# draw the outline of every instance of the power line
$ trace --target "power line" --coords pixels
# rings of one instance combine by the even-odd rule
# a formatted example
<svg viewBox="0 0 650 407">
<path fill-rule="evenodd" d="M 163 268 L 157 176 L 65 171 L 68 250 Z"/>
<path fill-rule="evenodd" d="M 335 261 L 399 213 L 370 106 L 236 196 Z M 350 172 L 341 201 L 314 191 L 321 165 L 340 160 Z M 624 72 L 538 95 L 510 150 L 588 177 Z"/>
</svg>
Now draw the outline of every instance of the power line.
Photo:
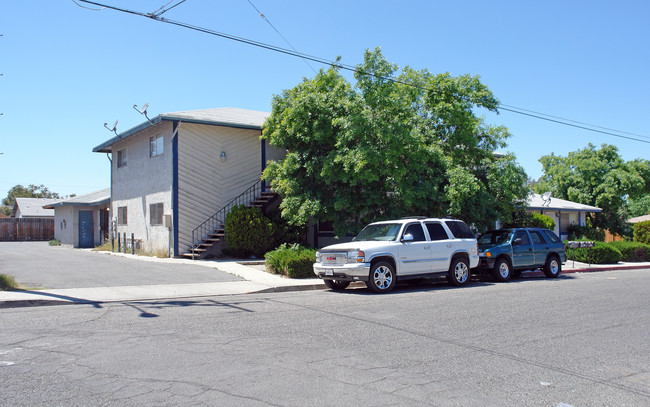
<svg viewBox="0 0 650 407">
<path fill-rule="evenodd" d="M 85 3 L 143 17 L 147 17 L 163 23 L 169 24 L 212 35 L 276 52 L 300 58 L 306 61 L 311 61 L 341 69 L 366 75 L 370 75 L 396 83 L 414 87 L 425 90 L 431 91 L 432 90 L 412 83 L 405 82 L 395 78 L 364 72 L 353 66 L 315 56 L 310 55 L 280 47 L 220 32 L 210 29 L 178 21 L 168 19 L 152 13 L 146 13 L 130 10 L 86 0 L 78 0 Z M 639 142 L 650 144 L 650 136 L 649 137 L 601 127 L 571 120 L 558 118 L 554 116 L 536 112 L 513 106 L 501 104 L 497 109 L 506 111 L 575 128 Z M 621 134 L 628 134 L 649 139 L 649 140 L 644 140 L 634 137 L 626 136 Z M 570 123 L 571 122 L 584 124 L 584 126 Z M 597 130 L 600 129 L 612 130 L 611 131 Z"/>
<path fill-rule="evenodd" d="M 294 51 L 298 52 L 296 48 L 283 36 L 280 32 L 270 21 L 257 7 L 253 4 L 251 0 L 247 0 L 250 5 L 254 8 L 261 17 L 263 19 L 273 28 L 276 32 Z M 316 74 L 316 70 L 309 63 L 309 62 L 303 59 L 303 60 L 309 67 Z"/>
</svg>

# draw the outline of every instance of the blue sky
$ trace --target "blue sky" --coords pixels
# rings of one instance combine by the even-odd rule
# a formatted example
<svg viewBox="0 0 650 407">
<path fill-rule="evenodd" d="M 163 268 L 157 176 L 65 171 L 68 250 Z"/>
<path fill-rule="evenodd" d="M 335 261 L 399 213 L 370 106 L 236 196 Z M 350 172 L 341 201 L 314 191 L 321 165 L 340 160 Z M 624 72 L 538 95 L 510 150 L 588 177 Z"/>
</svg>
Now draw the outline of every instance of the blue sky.
<svg viewBox="0 0 650 407">
<path fill-rule="evenodd" d="M 514 153 L 530 177 L 538 178 L 542 175 L 539 157 L 552 153 L 563 155 L 588 145 L 615 144 L 625 160 L 650 157 L 650 23 L 650 2 L 643 0 L 601 1 L 381 1 L 329 1 L 325 2 L 250 0 L 296 49 L 304 53 L 333 60 L 340 55 L 344 64 L 360 64 L 365 49 L 379 47 L 390 62 L 438 73 L 479 75 L 503 104 L 636 134 L 643 143 L 559 125 L 503 111 L 500 115 L 486 114 L 487 122 L 507 126 L 513 135 L 506 150 Z M 110 186 L 109 162 L 105 154 L 92 153 L 92 148 L 114 136 L 102 125 L 119 120 L 117 131 L 123 132 L 145 121 L 131 106 L 149 103 L 150 118 L 164 112 L 223 107 L 233 107 L 269 111 L 272 97 L 314 75 L 313 69 L 300 59 L 112 10 L 94 11 L 78 7 L 72 0 L 3 1 L 0 9 L 0 149 L 0 199 L 16 184 L 43 184 L 59 194 L 82 194 Z M 246 0 L 188 0 L 163 16 L 179 21 L 287 48 L 287 44 Z M 156 11 L 169 0 L 105 0 L 107 4 L 147 12 Z M 314 70 L 323 67 L 311 62 Z"/>
</svg>

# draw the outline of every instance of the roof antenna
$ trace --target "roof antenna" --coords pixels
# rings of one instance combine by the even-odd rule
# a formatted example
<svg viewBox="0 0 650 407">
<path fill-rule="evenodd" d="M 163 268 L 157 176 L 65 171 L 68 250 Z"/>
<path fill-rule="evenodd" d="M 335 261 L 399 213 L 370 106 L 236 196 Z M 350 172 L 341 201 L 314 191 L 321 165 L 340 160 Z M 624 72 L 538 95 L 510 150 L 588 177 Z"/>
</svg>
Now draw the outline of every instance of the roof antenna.
<svg viewBox="0 0 650 407">
<path fill-rule="evenodd" d="M 116 120 L 112 126 L 113 127 L 109 127 L 108 124 L 109 123 L 104 123 L 104 127 L 108 129 L 108 130 L 114 132 L 117 136 L 118 134 L 116 130 L 116 127 L 118 123 L 118 120 Z"/>
<path fill-rule="evenodd" d="M 145 103 L 142 107 L 143 108 L 138 108 L 138 106 L 137 105 L 133 105 L 133 108 L 141 114 L 143 114 L 149 123 L 153 125 L 154 124 L 148 116 L 147 114 L 147 110 L 149 106 L 149 103 Z"/>
</svg>

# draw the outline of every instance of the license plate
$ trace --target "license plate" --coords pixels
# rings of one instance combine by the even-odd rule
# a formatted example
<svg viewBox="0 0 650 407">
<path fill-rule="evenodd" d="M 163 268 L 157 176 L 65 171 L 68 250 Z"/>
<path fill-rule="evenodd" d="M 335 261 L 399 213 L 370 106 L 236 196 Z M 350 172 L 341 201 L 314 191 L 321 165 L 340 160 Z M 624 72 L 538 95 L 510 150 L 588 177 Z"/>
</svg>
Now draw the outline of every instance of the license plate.
<svg viewBox="0 0 650 407">
<path fill-rule="evenodd" d="M 333 269 L 326 269 L 325 271 L 325 275 L 328 276 L 333 276 Z"/>
</svg>

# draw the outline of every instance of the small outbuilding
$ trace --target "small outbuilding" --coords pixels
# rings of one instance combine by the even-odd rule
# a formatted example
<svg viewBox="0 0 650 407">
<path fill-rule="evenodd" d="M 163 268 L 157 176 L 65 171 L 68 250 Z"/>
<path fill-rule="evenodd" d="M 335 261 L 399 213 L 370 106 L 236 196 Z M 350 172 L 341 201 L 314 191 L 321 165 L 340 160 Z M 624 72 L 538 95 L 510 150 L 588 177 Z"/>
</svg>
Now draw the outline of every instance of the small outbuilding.
<svg viewBox="0 0 650 407">
<path fill-rule="evenodd" d="M 628 223 L 634 224 L 646 221 L 650 221 L 650 214 L 649 214 L 647 215 L 646 215 L 635 217 L 628 219 Z"/>
<path fill-rule="evenodd" d="M 108 210 L 110 202 L 110 189 L 105 189 L 67 199 L 54 202 L 43 207 L 54 211 L 54 238 L 64 244 L 80 248 L 91 248 L 102 244 L 108 240 L 109 222 Z"/>
<path fill-rule="evenodd" d="M 15 218 L 52 218 L 55 214 L 53 209 L 45 209 L 44 206 L 56 202 L 56 199 L 44 198 L 16 198 L 10 217 Z"/>
<path fill-rule="evenodd" d="M 568 229 L 570 225 L 586 226 L 586 215 L 589 213 L 597 213 L 602 212 L 601 208 L 591 206 L 553 197 L 549 194 L 540 195 L 532 193 L 529 197 L 527 204 L 527 213 L 536 212 L 548 216 L 555 221 L 556 225 L 554 232 L 563 240 L 568 239 Z"/>
</svg>

